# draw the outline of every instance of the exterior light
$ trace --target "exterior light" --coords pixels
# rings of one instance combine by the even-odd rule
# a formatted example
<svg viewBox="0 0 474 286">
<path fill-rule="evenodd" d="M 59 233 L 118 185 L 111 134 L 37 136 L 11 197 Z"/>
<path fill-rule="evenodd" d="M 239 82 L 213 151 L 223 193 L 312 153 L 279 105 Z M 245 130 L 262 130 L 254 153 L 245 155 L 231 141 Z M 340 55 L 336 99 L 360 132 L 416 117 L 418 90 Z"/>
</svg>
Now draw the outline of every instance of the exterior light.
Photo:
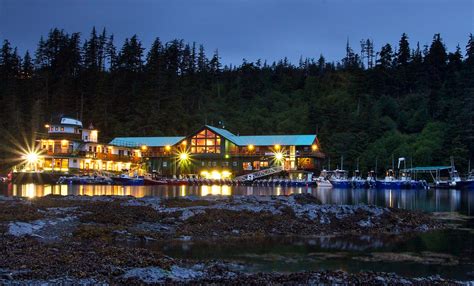
<svg viewBox="0 0 474 286">
<path fill-rule="evenodd" d="M 185 161 L 189 159 L 189 155 L 186 153 L 184 152 L 179 154 L 179 158 L 181 161 Z"/>
<path fill-rule="evenodd" d="M 275 158 L 277 161 L 281 161 L 283 158 L 283 154 L 280 152 L 276 152 L 275 154 Z"/>
<path fill-rule="evenodd" d="M 221 174 L 217 171 L 212 171 L 211 174 L 211 178 L 217 180 L 221 179 Z"/>
<path fill-rule="evenodd" d="M 39 158 L 38 154 L 34 152 L 29 152 L 31 153 L 27 153 L 24 157 L 28 163 L 35 163 L 37 162 Z"/>
<path fill-rule="evenodd" d="M 145 151 L 149 148 L 145 145 L 142 145 L 141 148 L 142 151 Z"/>
<path fill-rule="evenodd" d="M 169 152 L 171 150 L 171 146 L 170 145 L 166 145 L 165 147 L 165 151 Z"/>
<path fill-rule="evenodd" d="M 254 149 L 254 145 L 250 144 L 251 145 L 247 145 L 249 146 L 247 147 L 249 151 L 253 151 Z"/>
<path fill-rule="evenodd" d="M 320 148 L 315 144 L 313 144 L 311 147 L 313 151 L 316 151 Z"/>
<path fill-rule="evenodd" d="M 222 174 L 222 178 L 230 178 L 231 174 L 231 172 L 224 170 L 223 172 L 222 170 L 221 176 Z"/>
<path fill-rule="evenodd" d="M 50 128 L 50 125 L 49 124 L 45 124 L 44 127 L 46 128 Z"/>
<path fill-rule="evenodd" d="M 281 148 L 282 147 L 278 144 L 274 145 L 274 147 L 275 150 L 280 150 Z"/>
<path fill-rule="evenodd" d="M 230 157 L 230 155 L 229 154 L 225 154 L 225 159 L 229 159 Z"/>
<path fill-rule="evenodd" d="M 186 142 L 185 140 L 180 143 L 184 146 L 188 145 L 187 144 L 187 140 Z"/>
</svg>

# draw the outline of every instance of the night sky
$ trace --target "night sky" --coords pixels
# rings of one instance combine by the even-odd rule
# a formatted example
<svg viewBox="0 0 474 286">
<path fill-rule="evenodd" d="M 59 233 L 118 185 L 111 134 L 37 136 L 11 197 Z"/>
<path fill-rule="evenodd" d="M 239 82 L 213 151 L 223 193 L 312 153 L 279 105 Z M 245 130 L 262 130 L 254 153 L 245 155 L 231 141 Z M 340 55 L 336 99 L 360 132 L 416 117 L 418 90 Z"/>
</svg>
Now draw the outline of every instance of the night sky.
<svg viewBox="0 0 474 286">
<path fill-rule="evenodd" d="M 382 44 L 389 43 L 396 45 L 403 31 L 408 33 L 412 47 L 419 41 L 422 46 L 430 43 L 434 33 L 440 33 L 450 51 L 458 44 L 464 49 L 470 32 L 474 32 L 474 0 L 402 0 L 398 1 L 380 0 L 353 1 L 331 0 L 322 1 L 298 0 L 187 0 L 168 1 L 162 0 L 51 0 L 47 1 L 19 0 L 0 0 L 0 40 L 8 39 L 23 54 L 27 49 L 33 52 L 41 35 L 46 36 L 50 28 L 57 27 L 69 32 L 81 32 L 83 37 L 88 37 L 93 25 L 100 31 L 104 27 L 115 35 L 116 45 L 120 47 L 125 38 L 137 34 L 147 49 L 156 36 L 165 41 L 180 37 L 188 42 L 203 43 L 209 55 L 218 48 L 223 63 L 240 64 L 243 58 L 254 62 L 257 58 L 266 59 L 270 62 L 287 56 L 292 62 L 297 63 L 300 56 L 317 58 L 321 53 L 329 60 L 340 60 L 344 55 L 347 38 L 356 52 L 360 51 L 360 39 L 373 38 L 378 52 Z"/>
</svg>

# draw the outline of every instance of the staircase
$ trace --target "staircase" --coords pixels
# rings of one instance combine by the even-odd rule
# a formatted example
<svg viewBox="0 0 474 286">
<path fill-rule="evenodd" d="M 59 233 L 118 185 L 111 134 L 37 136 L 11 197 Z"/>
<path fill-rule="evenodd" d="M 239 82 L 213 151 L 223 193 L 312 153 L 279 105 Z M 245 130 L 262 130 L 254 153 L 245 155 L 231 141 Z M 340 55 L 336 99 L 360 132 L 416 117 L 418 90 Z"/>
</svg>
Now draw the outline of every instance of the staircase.
<svg viewBox="0 0 474 286">
<path fill-rule="evenodd" d="M 259 178 L 274 174 L 281 172 L 284 170 L 283 166 L 275 166 L 273 167 L 255 172 L 236 177 L 235 176 L 234 180 L 241 181 L 258 179 Z"/>
</svg>

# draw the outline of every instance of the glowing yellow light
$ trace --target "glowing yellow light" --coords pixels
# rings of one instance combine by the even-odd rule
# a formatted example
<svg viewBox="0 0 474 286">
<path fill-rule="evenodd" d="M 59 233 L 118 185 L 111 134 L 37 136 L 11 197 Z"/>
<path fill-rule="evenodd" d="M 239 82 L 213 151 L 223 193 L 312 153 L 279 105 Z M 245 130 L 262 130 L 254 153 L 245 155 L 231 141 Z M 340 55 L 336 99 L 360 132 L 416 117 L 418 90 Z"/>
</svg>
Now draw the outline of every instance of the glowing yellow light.
<svg viewBox="0 0 474 286">
<path fill-rule="evenodd" d="M 281 146 L 279 144 L 275 144 L 277 145 L 274 145 L 274 149 L 276 150 L 280 150 Z"/>
<path fill-rule="evenodd" d="M 221 179 L 221 174 L 217 171 L 212 171 L 211 174 L 211 178 L 216 180 Z"/>
<path fill-rule="evenodd" d="M 31 152 L 25 155 L 26 162 L 27 161 L 29 163 L 35 163 L 37 162 L 39 158 L 38 154 L 34 152 Z"/>
<path fill-rule="evenodd" d="M 315 151 L 319 150 L 318 149 L 318 146 L 315 144 L 312 145 L 312 150 Z"/>
<path fill-rule="evenodd" d="M 166 151 L 170 151 L 171 150 L 171 146 L 170 145 L 166 145 L 165 148 Z"/>
<path fill-rule="evenodd" d="M 185 146 L 186 144 L 187 146 L 187 141 L 182 141 L 182 143 L 181 144 Z"/>
<path fill-rule="evenodd" d="M 67 147 L 68 144 L 68 140 L 61 140 L 61 146 L 63 147 Z"/>
<path fill-rule="evenodd" d="M 49 124 L 45 124 L 45 128 L 50 128 L 50 125 Z"/>
<path fill-rule="evenodd" d="M 189 159 L 189 155 L 186 153 L 184 152 L 179 154 L 179 158 L 181 161 L 185 161 Z"/>
<path fill-rule="evenodd" d="M 224 170 L 223 172 L 222 170 L 221 177 L 224 178 L 230 178 L 231 174 L 231 172 Z"/>
<path fill-rule="evenodd" d="M 254 149 L 254 145 L 248 145 L 248 149 L 249 151 L 253 151 Z"/>
<path fill-rule="evenodd" d="M 146 145 L 142 145 L 141 148 L 142 151 L 146 151 L 148 147 Z"/>
<path fill-rule="evenodd" d="M 277 152 L 276 154 L 275 152 L 275 158 L 276 160 L 281 161 L 283 158 L 283 154 L 281 152 Z"/>
<path fill-rule="evenodd" d="M 203 171 L 200 173 L 202 177 L 207 178 L 205 179 L 209 178 L 209 172 L 205 171 Z"/>
</svg>

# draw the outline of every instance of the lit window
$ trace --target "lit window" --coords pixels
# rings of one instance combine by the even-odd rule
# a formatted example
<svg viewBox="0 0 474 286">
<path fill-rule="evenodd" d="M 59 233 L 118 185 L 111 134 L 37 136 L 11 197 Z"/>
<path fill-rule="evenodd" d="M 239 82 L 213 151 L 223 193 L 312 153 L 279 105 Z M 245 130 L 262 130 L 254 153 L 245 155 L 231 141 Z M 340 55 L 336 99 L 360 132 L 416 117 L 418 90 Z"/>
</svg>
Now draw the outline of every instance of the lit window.
<svg viewBox="0 0 474 286">
<path fill-rule="evenodd" d="M 190 143 L 191 141 L 191 153 L 211 153 L 216 154 L 220 153 L 221 138 L 213 132 L 209 130 L 205 129 L 200 132 L 191 138 Z"/>
<path fill-rule="evenodd" d="M 61 127 L 61 131 L 64 131 L 64 127 Z"/>
</svg>

